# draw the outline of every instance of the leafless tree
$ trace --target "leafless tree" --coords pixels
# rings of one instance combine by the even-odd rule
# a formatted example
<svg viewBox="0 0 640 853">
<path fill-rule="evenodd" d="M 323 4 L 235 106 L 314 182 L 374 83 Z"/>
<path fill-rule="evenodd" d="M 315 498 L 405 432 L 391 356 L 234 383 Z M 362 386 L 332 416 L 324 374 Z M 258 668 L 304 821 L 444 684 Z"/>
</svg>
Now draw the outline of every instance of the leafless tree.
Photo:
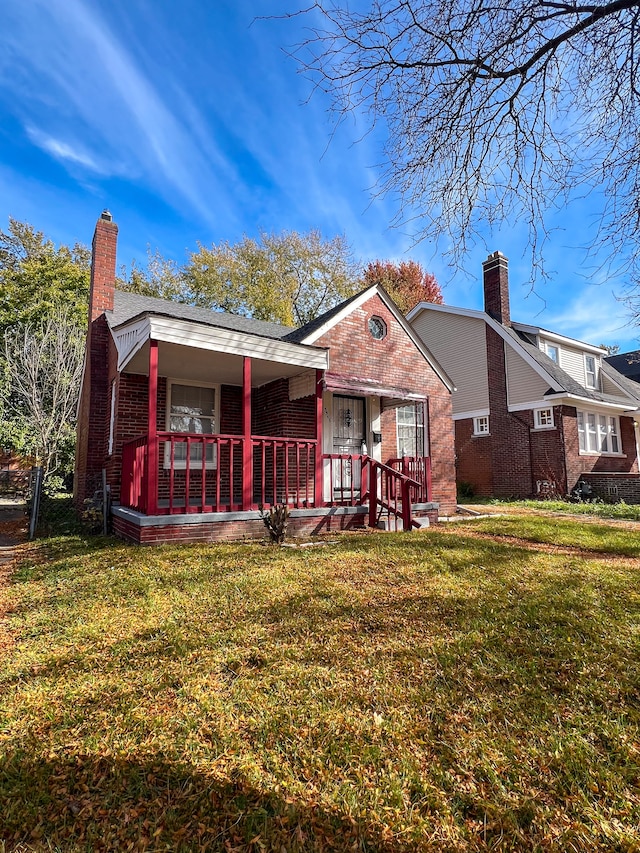
<svg viewBox="0 0 640 853">
<path fill-rule="evenodd" d="M 601 192 L 599 231 L 594 245 L 607 248 L 609 257 L 623 262 L 631 282 L 640 283 L 640 63 L 640 1 L 587 2 L 552 0 L 376 0 L 349 3 L 320 0 L 301 12 L 309 26 L 309 37 L 294 53 L 301 66 L 330 95 L 341 118 L 355 108 L 368 114 L 371 126 L 385 124 L 387 141 L 380 189 L 398 194 L 400 222 L 414 209 L 423 211 L 416 227 L 419 239 L 446 237 L 451 261 L 459 263 L 481 228 L 498 223 L 527 222 L 533 265 L 540 268 L 549 213 L 562 209 L 571 195 Z"/>
<path fill-rule="evenodd" d="M 73 436 L 76 422 L 76 411 L 83 367 L 84 335 L 72 318 L 69 311 L 61 310 L 40 323 L 14 325 L 5 331 L 0 357 L 4 363 L 6 382 L 1 386 L 2 406 L 6 417 L 22 421 L 29 436 L 28 446 L 44 469 L 45 476 L 54 472 L 58 465 L 60 454 Z"/>
</svg>

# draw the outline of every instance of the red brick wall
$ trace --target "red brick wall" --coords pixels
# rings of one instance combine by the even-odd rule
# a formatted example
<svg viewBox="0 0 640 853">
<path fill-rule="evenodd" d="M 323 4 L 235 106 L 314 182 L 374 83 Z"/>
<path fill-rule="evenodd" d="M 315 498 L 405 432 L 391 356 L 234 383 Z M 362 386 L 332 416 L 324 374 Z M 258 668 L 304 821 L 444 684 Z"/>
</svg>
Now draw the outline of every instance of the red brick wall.
<svg viewBox="0 0 640 853">
<path fill-rule="evenodd" d="M 253 390 L 252 398 L 252 430 L 254 435 L 315 439 L 316 433 L 315 396 L 311 395 L 291 401 L 289 397 L 289 386 L 288 379 L 279 379 Z"/>
<path fill-rule="evenodd" d="M 90 296 L 89 319 L 93 321 L 106 311 L 113 311 L 114 301 L 118 226 L 110 218 L 106 219 L 102 218 L 107 215 L 105 211 L 97 221 L 92 244 L 92 255 L 90 289 Z"/>
<path fill-rule="evenodd" d="M 261 519 L 239 520 L 182 525 L 169 523 L 159 527 L 139 527 L 124 519 L 113 517 L 113 527 L 115 534 L 121 538 L 140 544 L 149 544 L 227 541 L 268 538 L 268 533 Z M 294 537 L 307 537 L 315 534 L 354 529 L 360 529 L 365 526 L 368 518 L 366 514 L 323 514 L 318 516 L 289 518 L 288 535 Z"/>
<path fill-rule="evenodd" d="M 491 436 L 473 436 L 473 419 L 455 420 L 456 466 L 456 478 L 458 484 L 471 484 L 475 496 L 489 497 L 493 495 L 493 484 L 491 464 L 492 457 L 491 448 Z"/>
<path fill-rule="evenodd" d="M 488 314 L 501 323 L 510 324 L 509 286 L 508 277 L 508 259 L 499 252 L 495 252 L 483 262 L 484 308 Z"/>
<path fill-rule="evenodd" d="M 104 312 L 113 309 L 115 285 L 117 239 L 118 228 L 109 218 L 100 218 L 97 222 L 93 238 L 88 330 L 87 334 L 85 367 L 79 407 L 74 486 L 74 499 L 78 505 L 97 488 L 106 456 L 109 420 L 109 376 L 115 373 L 113 358 L 114 351 Z"/>
<path fill-rule="evenodd" d="M 330 347 L 330 371 L 351 378 L 385 383 L 393 387 L 404 388 L 428 398 L 430 446 L 433 477 L 433 499 L 439 502 L 442 515 L 455 511 L 454 436 L 450 393 L 392 313 L 376 294 L 315 342 L 319 346 Z M 396 456 L 395 416 L 383 419 L 383 461 Z M 381 340 L 374 340 L 368 331 L 368 320 L 374 315 L 382 318 L 387 325 L 387 335 Z"/>
<path fill-rule="evenodd" d="M 524 420 L 530 425 L 531 431 L 530 436 L 531 446 L 533 494 L 566 496 L 567 488 L 563 428 L 564 408 L 556 405 L 553 409 L 553 414 L 555 427 L 553 429 L 539 430 L 534 430 L 534 414 L 532 410 L 519 413 Z"/>
<path fill-rule="evenodd" d="M 487 364 L 489 380 L 489 392 L 490 414 L 489 421 L 493 495 L 497 497 L 508 497 L 529 496 L 532 492 L 532 465 L 529 426 L 520 413 L 509 413 L 507 407 L 507 398 L 504 341 L 495 330 L 486 324 Z"/>
</svg>

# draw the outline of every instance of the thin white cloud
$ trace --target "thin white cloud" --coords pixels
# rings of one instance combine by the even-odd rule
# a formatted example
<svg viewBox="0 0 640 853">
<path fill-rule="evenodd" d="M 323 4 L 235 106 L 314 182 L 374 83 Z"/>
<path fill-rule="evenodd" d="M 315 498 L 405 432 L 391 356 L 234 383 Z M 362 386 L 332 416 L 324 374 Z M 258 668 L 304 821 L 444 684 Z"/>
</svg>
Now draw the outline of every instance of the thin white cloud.
<svg viewBox="0 0 640 853">
<path fill-rule="evenodd" d="M 81 166 L 104 176 L 109 173 L 104 164 L 99 163 L 82 149 L 48 135 L 31 126 L 27 126 L 26 130 L 29 137 L 34 144 L 58 160 Z"/>
<path fill-rule="evenodd" d="M 190 133 L 190 123 L 198 118 L 198 110 L 182 91 L 176 98 L 169 69 L 154 66 L 143 67 L 142 58 L 128 49 L 94 3 L 78 0 L 32 0 L 27 4 L 10 4 L 13 25 L 0 38 L 14 58 L 13 65 L 21 68 L 18 80 L 23 96 L 16 100 L 16 110 L 33 142 L 64 164 L 84 167 L 102 175 L 127 173 L 160 192 L 174 207 L 181 197 L 206 221 L 215 222 L 222 216 L 234 218 L 223 192 L 219 176 L 235 169 L 221 154 L 211 136 L 203 133 L 204 121 L 199 121 L 198 135 Z M 12 84 L 0 67 L 0 83 Z M 66 131 L 71 126 L 75 134 L 72 140 Z"/>
</svg>

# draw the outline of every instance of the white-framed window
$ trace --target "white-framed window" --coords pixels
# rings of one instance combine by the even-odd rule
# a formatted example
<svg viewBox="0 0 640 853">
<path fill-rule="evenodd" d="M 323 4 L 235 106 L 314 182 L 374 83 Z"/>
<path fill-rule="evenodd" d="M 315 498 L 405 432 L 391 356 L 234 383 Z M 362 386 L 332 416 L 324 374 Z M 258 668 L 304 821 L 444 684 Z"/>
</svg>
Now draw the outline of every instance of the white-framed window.
<svg viewBox="0 0 640 853">
<path fill-rule="evenodd" d="M 424 406 L 421 402 L 396 408 L 397 448 L 398 456 L 420 457 L 425 456 L 425 437 Z"/>
<path fill-rule="evenodd" d="M 558 346 L 545 342 L 544 346 L 544 350 L 548 357 L 557 364 L 559 364 L 559 350 Z"/>
<path fill-rule="evenodd" d="M 553 408 L 551 407 L 534 410 L 534 425 L 535 429 L 546 429 L 553 428 L 554 426 Z"/>
<path fill-rule="evenodd" d="M 587 388 L 597 389 L 597 364 L 595 356 L 585 354 L 584 360 L 585 366 L 585 383 Z"/>
<path fill-rule="evenodd" d="M 577 411 L 577 418 L 580 453 L 606 454 L 617 454 L 621 453 L 619 417 L 584 411 Z"/>
<path fill-rule="evenodd" d="M 167 430 L 171 432 L 205 435 L 212 435 L 218 432 L 220 390 L 218 385 L 206 385 L 185 381 L 169 381 L 167 389 Z M 174 468 L 185 468 L 187 461 L 187 442 L 174 442 Z M 196 442 L 190 445 L 189 467 L 198 468 L 202 466 L 203 443 Z M 206 468 L 216 468 L 217 460 L 213 444 L 205 444 Z M 171 459 L 171 446 L 168 441 L 165 446 L 165 467 L 169 467 Z"/>
<path fill-rule="evenodd" d="M 473 435 L 489 435 L 489 416 L 479 416 L 473 418 Z"/>
</svg>

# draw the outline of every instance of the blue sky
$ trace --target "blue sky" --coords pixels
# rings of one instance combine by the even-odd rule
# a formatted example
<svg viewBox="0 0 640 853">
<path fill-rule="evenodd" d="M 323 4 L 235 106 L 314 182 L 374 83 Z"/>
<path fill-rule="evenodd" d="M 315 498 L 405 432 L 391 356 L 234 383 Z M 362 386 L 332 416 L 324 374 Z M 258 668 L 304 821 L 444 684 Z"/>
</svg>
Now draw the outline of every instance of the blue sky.
<svg viewBox="0 0 640 853">
<path fill-rule="evenodd" d="M 595 343 L 619 343 L 624 350 L 638 347 L 639 328 L 629 327 L 625 308 L 613 295 L 622 291 L 625 280 L 605 277 L 591 260 L 587 266 L 584 248 L 595 225 L 594 211 L 587 201 L 577 202 L 552 223 L 559 227 L 547 245 L 546 259 L 554 278 L 530 291 L 525 230 L 512 222 L 477 243 L 466 264 L 471 275 L 451 275 L 432 244 L 414 245 L 409 231 L 389 227 L 396 211 L 392 201 L 372 197 L 379 171 L 381 137 L 363 134 L 366 125 L 355 115 L 336 129 L 325 99 L 316 93 L 285 52 L 303 38 L 301 20 L 253 20 L 258 13 L 286 14 L 304 5 L 293 0 L 110 0 L 4 0 L 0 48 L 0 228 L 6 229 L 9 215 L 31 223 L 58 243 L 90 242 L 97 215 L 108 206 L 120 228 L 118 262 L 145 261 L 147 245 L 182 263 L 198 243 L 231 242 L 266 231 L 320 229 L 328 238 L 343 232 L 360 260 L 415 258 L 439 278 L 447 304 L 481 308 L 481 261 L 497 248 L 510 258 L 512 317 Z"/>
</svg>

